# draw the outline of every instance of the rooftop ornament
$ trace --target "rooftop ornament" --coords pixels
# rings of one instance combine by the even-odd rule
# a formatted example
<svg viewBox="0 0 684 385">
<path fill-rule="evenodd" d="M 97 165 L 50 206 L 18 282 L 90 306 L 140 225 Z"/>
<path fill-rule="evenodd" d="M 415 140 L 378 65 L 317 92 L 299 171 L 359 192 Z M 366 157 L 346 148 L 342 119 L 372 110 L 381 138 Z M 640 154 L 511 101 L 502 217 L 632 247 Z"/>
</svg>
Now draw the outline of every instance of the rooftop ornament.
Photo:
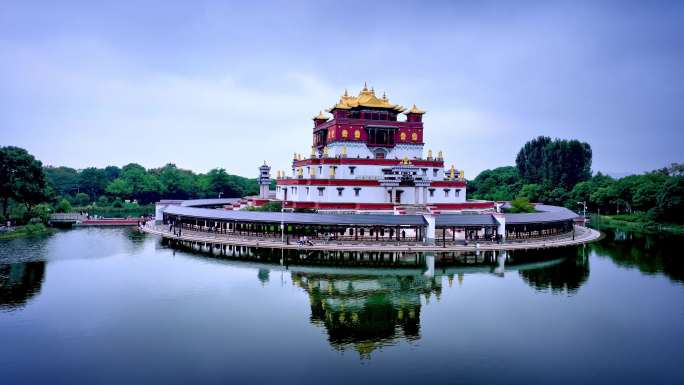
<svg viewBox="0 0 684 385">
<path fill-rule="evenodd" d="M 346 88 L 338 103 L 326 111 L 331 112 L 336 109 L 345 109 L 347 110 L 358 107 L 379 108 L 389 109 L 398 113 L 404 112 L 405 108 L 400 105 L 390 103 L 390 102 L 385 92 L 381 98 L 376 97 L 373 87 L 369 90 L 366 83 L 364 83 L 364 87 L 357 96 L 349 96 Z"/>
</svg>

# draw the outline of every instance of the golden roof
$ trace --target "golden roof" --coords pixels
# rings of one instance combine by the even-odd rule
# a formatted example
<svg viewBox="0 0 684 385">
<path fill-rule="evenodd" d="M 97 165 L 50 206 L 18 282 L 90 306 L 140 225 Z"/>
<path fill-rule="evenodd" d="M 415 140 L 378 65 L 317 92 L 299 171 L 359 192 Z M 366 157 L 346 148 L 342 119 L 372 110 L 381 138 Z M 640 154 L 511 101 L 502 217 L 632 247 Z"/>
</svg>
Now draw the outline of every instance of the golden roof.
<svg viewBox="0 0 684 385">
<path fill-rule="evenodd" d="M 369 89 L 365 83 L 363 88 L 360 92 L 358 96 L 349 96 L 347 90 L 345 90 L 338 103 L 337 103 L 327 111 L 332 111 L 335 109 L 349 109 L 357 107 L 382 108 L 394 110 L 399 113 L 403 112 L 405 109 L 404 107 L 396 104 L 392 104 L 384 93 L 381 99 L 377 97 L 373 88 Z"/>
<path fill-rule="evenodd" d="M 420 110 L 414 103 L 412 107 L 412 108 L 405 113 L 422 114 L 426 113 L 424 112 L 426 111 Z"/>
<path fill-rule="evenodd" d="M 321 110 L 318 115 L 312 118 L 315 120 L 328 120 L 328 116 L 326 115 L 325 115 Z"/>
</svg>

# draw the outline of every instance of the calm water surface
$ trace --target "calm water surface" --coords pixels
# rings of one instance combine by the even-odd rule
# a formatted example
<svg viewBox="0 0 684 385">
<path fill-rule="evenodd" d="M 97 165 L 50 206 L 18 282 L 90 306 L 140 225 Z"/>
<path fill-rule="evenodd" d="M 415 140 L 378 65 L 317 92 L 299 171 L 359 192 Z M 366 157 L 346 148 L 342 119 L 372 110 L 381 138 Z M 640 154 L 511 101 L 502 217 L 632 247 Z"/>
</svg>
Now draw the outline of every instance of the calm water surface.
<svg viewBox="0 0 684 385">
<path fill-rule="evenodd" d="M 638 236 L 630 233 L 609 233 L 605 239 L 591 246 L 542 252 L 443 258 L 437 254 L 433 268 L 430 257 L 404 258 L 401 268 L 385 269 L 387 261 L 359 262 L 344 268 L 338 260 L 321 261 L 318 255 L 290 256 L 281 264 L 279 252 L 258 251 L 251 257 L 217 257 L 168 247 L 155 238 L 126 229 L 78 229 L 59 232 L 50 237 L 0 241 L 0 369 L 3 384 L 272 383 L 320 384 L 353 383 L 484 383 L 527 384 L 684 383 L 684 262 L 681 251 L 682 239 Z"/>
</svg>

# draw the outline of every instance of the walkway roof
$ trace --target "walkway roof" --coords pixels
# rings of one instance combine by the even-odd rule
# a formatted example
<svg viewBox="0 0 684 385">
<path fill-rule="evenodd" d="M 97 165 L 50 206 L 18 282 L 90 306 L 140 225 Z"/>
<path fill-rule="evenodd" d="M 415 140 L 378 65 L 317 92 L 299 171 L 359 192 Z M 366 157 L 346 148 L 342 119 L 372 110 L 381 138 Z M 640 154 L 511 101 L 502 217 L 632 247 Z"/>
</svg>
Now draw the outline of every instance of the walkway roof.
<svg viewBox="0 0 684 385">
<path fill-rule="evenodd" d="M 422 216 L 414 215 L 368 214 L 324 214 L 281 212 L 262 212 L 212 209 L 176 206 L 171 206 L 164 210 L 165 213 L 193 218 L 215 220 L 272 223 L 278 223 L 282 221 L 289 224 L 334 225 L 351 225 L 412 226 L 423 226 L 427 223 Z"/>
</svg>

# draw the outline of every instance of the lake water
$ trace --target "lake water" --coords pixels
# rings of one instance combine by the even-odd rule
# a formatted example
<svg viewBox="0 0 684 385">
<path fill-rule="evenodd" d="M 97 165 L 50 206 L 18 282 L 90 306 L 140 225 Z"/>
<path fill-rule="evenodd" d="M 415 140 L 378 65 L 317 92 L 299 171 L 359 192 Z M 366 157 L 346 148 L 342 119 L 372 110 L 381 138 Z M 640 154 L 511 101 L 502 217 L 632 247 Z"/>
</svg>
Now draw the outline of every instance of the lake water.
<svg viewBox="0 0 684 385">
<path fill-rule="evenodd" d="M 306 384 L 407 383 L 598 384 L 615 383 L 684 384 L 684 261 L 681 250 L 682 239 L 639 236 L 625 232 L 609 233 L 603 241 L 584 247 L 512 254 L 505 257 L 484 253 L 478 256 L 404 256 L 398 262 L 375 255 L 371 261 L 347 261 L 355 256 L 281 255 L 279 251 L 254 251 L 251 256 L 219 257 L 169 247 L 156 238 L 126 229 L 79 228 L 44 237 L 0 241 L 0 372 L 2 384 L 210 384 L 241 383 Z"/>
</svg>

